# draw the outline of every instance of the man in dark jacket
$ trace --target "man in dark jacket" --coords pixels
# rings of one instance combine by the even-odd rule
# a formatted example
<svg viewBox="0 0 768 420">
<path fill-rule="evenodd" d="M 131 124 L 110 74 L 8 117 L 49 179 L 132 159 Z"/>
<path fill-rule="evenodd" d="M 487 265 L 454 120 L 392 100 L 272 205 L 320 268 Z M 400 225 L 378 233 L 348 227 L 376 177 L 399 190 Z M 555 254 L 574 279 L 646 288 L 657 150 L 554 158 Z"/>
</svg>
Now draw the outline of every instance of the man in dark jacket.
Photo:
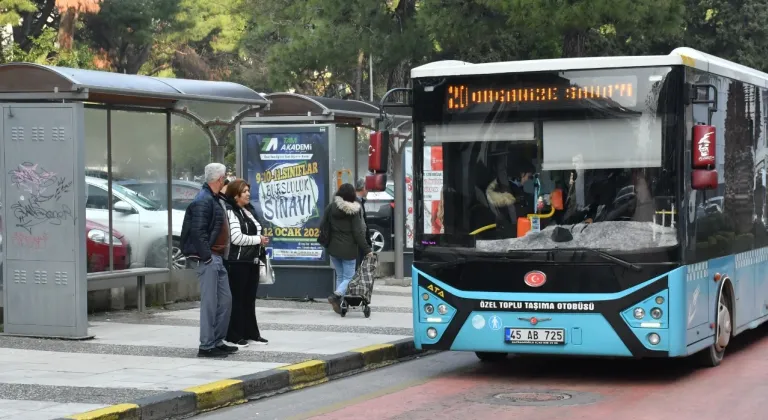
<svg viewBox="0 0 768 420">
<path fill-rule="evenodd" d="M 201 303 L 200 312 L 200 343 L 198 357 L 224 357 L 237 351 L 237 347 L 231 346 L 224 343 L 231 313 L 232 298 L 226 269 L 223 264 L 223 256 L 227 255 L 230 243 L 229 229 L 223 204 L 217 196 L 225 183 L 226 166 L 219 163 L 211 163 L 205 167 L 205 177 L 206 183 L 186 210 L 180 239 L 182 251 L 187 258 L 187 268 L 195 268 L 200 284 Z"/>
<path fill-rule="evenodd" d="M 371 233 L 367 221 L 367 214 L 365 208 L 365 204 L 368 192 L 365 186 L 365 178 L 361 178 L 356 181 L 355 187 L 358 201 L 360 202 L 362 210 L 362 214 L 365 228 L 365 234 L 369 247 L 372 247 L 372 242 Z M 362 250 L 359 250 L 359 252 L 356 263 L 356 269 L 359 268 L 366 253 Z"/>
</svg>

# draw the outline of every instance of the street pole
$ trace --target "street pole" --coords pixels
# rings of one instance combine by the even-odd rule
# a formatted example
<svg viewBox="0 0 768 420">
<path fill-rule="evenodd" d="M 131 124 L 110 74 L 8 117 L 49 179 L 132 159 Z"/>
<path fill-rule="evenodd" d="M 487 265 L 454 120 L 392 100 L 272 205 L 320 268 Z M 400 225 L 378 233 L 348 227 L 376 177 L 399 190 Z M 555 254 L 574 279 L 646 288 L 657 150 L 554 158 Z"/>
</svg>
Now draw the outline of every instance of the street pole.
<svg viewBox="0 0 768 420">
<path fill-rule="evenodd" d="M 394 279 L 392 285 L 411 286 L 404 278 L 404 257 L 405 235 L 405 178 L 402 155 L 408 136 L 401 135 L 395 125 L 395 119 L 387 116 L 384 110 L 389 96 L 397 92 L 406 92 L 406 97 L 411 88 L 394 88 L 385 93 L 381 99 L 379 108 L 381 112 L 378 129 L 390 131 L 390 154 L 392 158 L 392 175 L 394 179 L 394 193 L 395 197 L 394 216 Z M 389 104 L 389 106 L 402 107 L 410 107 L 408 99 L 402 103 Z"/>
<path fill-rule="evenodd" d="M 373 71 L 373 61 L 372 54 L 373 53 L 369 54 L 369 72 L 370 94 L 370 101 L 373 102 L 374 100 L 374 92 Z"/>
<path fill-rule="evenodd" d="M 398 134 L 395 130 L 392 137 L 392 144 L 395 151 L 392 161 L 394 184 L 395 203 L 394 212 L 394 236 L 395 240 L 394 247 L 395 252 L 394 257 L 395 262 L 394 267 L 394 271 L 395 283 L 402 286 L 406 286 L 403 275 L 404 261 L 404 227 L 405 217 L 404 213 L 405 193 L 404 189 L 405 185 L 404 170 L 400 153 L 402 152 L 401 142 Z"/>
</svg>

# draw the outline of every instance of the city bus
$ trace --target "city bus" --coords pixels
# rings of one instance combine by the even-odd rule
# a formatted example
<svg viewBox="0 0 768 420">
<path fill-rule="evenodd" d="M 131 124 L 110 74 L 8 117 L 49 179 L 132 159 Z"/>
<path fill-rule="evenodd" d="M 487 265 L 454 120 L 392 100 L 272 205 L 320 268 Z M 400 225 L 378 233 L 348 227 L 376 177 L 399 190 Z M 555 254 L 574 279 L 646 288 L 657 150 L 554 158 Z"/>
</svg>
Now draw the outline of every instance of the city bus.
<svg viewBox="0 0 768 420">
<path fill-rule="evenodd" d="M 768 232 L 766 228 L 765 159 L 768 74 L 689 48 L 677 48 L 668 55 L 550 59 L 476 64 L 458 61 L 438 61 L 412 69 L 413 144 L 413 199 L 407 211 L 414 214 L 413 313 L 415 347 L 419 349 L 475 352 L 481 361 L 499 361 L 511 354 L 561 355 L 640 358 L 698 357 L 705 366 L 719 366 L 733 337 L 768 320 Z"/>
</svg>

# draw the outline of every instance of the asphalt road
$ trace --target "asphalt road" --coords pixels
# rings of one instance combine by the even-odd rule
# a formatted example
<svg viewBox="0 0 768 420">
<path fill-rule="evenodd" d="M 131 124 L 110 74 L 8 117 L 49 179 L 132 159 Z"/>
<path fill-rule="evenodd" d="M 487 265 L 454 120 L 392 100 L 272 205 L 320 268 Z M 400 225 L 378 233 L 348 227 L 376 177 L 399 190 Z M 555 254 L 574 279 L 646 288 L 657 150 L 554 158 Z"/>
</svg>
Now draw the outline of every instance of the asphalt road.
<svg viewBox="0 0 768 420">
<path fill-rule="evenodd" d="M 315 419 L 441 419 L 494 419 L 554 420 L 565 419 L 618 420 L 711 420 L 717 419 L 768 420 L 768 329 L 764 327 L 737 337 L 720 367 L 708 369 L 697 368 L 691 359 L 644 360 L 513 357 L 500 364 L 481 364 L 472 353 L 440 353 L 300 390 L 199 416 L 203 419 L 278 419 L 282 420 Z"/>
</svg>

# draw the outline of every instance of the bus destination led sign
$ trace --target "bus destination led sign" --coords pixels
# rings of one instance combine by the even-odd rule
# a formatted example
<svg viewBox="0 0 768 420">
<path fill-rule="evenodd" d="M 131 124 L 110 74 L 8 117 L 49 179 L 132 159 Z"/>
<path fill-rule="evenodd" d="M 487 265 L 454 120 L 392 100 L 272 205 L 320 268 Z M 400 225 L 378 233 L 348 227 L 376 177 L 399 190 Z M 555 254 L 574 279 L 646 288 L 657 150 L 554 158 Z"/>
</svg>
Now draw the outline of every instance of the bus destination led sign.
<svg viewBox="0 0 768 420">
<path fill-rule="evenodd" d="M 558 107 L 569 104 L 578 105 L 586 105 L 595 101 L 601 102 L 607 105 L 615 105 L 627 107 L 635 107 L 637 100 L 637 80 L 635 76 L 618 77 L 570 79 L 570 85 L 540 84 L 536 85 L 528 84 L 524 86 L 487 86 L 472 84 L 449 84 L 447 88 L 446 109 L 453 112 L 467 110 L 479 105 L 491 106 L 505 104 L 524 107 L 527 105 L 542 106 L 546 108 L 549 103 Z"/>
</svg>

